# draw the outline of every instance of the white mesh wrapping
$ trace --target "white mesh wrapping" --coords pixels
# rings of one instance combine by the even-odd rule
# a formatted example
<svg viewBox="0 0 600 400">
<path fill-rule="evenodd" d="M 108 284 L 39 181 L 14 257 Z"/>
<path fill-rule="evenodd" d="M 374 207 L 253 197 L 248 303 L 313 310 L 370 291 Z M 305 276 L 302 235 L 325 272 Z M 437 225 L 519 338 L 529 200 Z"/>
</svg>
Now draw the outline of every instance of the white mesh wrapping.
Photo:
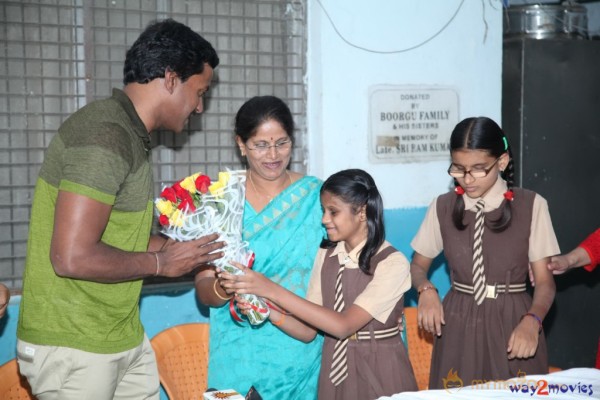
<svg viewBox="0 0 600 400">
<path fill-rule="evenodd" d="M 228 171 L 229 177 L 226 185 L 222 188 L 217 190 L 215 194 L 202 194 L 201 199 L 201 204 L 193 211 L 184 210 L 175 224 L 162 226 L 162 234 L 178 241 L 190 241 L 214 233 L 218 233 L 221 240 L 226 242 L 226 246 L 218 251 L 224 251 L 224 256 L 213 262 L 214 265 L 233 274 L 244 274 L 241 270 L 230 264 L 229 261 L 235 261 L 247 266 L 253 252 L 248 248 L 248 243 L 242 240 L 243 218 L 245 195 L 245 186 L 246 176 L 245 171 Z M 251 324 L 256 325 L 265 321 L 269 314 L 268 308 L 263 300 L 252 294 L 243 294 L 243 298 L 254 306 L 254 311 L 246 316 Z"/>
</svg>

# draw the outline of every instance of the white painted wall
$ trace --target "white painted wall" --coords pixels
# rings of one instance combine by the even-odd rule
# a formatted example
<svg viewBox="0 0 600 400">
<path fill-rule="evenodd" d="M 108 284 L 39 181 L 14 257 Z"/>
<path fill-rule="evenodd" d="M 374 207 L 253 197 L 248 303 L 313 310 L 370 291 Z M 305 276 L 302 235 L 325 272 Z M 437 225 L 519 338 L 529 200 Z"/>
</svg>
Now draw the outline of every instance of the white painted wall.
<svg viewBox="0 0 600 400">
<path fill-rule="evenodd" d="M 309 33 L 308 44 L 308 173 L 324 178 L 337 171 L 351 167 L 365 169 L 373 175 L 383 195 L 386 209 L 427 206 L 435 196 L 447 191 L 451 181 L 445 171 L 449 161 L 373 164 L 368 158 L 369 108 L 368 95 L 370 86 L 382 84 L 401 85 L 441 85 L 455 88 L 459 96 L 459 119 L 471 116 L 485 115 L 501 122 L 502 4 L 501 0 L 370 0 L 310 0 L 308 12 Z M 391 51 L 412 48 L 431 38 L 427 43 L 412 50 L 388 54 L 378 54 L 355 48 L 344 41 L 339 33 L 351 44 L 378 51 Z M 325 13 L 323 6 L 329 15 L 338 33 Z M 447 23 L 447 28 L 432 39 Z"/>
</svg>

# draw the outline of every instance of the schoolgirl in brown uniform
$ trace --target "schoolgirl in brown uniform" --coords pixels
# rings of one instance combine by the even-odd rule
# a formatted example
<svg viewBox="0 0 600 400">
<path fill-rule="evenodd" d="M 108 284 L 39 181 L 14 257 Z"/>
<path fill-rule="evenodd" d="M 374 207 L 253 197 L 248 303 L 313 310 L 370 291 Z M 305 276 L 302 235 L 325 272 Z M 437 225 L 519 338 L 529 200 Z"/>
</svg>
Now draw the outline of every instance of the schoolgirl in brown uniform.
<svg viewBox="0 0 600 400">
<path fill-rule="evenodd" d="M 404 391 L 417 391 L 417 386 L 406 350 L 399 333 L 398 322 L 403 310 L 403 295 L 410 287 L 409 263 L 405 256 L 385 241 L 382 199 L 372 177 L 363 170 L 353 169 L 338 172 L 327 179 L 321 189 L 322 221 L 327 231 L 328 239 L 324 240 L 318 252 L 305 300 L 259 274 L 245 269 L 246 274 L 234 276 L 222 272 L 223 286 L 240 294 L 251 293 L 268 299 L 291 314 L 283 314 L 272 308 L 270 318 L 271 322 L 290 335 L 304 341 L 311 341 L 319 330 L 325 333 L 318 392 L 318 398 L 325 400 L 363 400 L 374 399 Z M 248 306 L 238 302 L 238 308 L 247 310 Z"/>
<path fill-rule="evenodd" d="M 526 374 L 544 374 L 548 372 L 547 350 L 542 323 L 554 299 L 555 287 L 553 278 L 547 267 L 550 257 L 560 252 L 549 215 L 547 201 L 532 191 L 513 187 L 514 167 L 508 140 L 499 126 L 488 117 L 463 119 L 453 130 L 450 141 L 452 163 L 447 171 L 454 179 L 455 190 L 440 196 L 432 203 L 418 232 L 411 244 L 415 252 L 411 267 L 413 285 L 419 294 L 418 307 L 418 325 L 435 336 L 430 379 L 430 390 L 477 384 L 488 381 L 504 380 Z M 426 277 L 432 261 L 442 250 L 450 268 L 451 288 L 442 303 L 436 289 Z M 533 299 L 526 291 L 529 264 L 533 272 L 536 284 Z"/>
</svg>

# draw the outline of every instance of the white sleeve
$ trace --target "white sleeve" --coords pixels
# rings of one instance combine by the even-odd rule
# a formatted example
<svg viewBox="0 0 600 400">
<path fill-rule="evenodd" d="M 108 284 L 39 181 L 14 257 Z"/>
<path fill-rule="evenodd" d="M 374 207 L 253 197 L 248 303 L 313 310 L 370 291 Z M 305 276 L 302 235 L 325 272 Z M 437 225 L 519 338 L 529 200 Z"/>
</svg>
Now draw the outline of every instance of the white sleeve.
<svg viewBox="0 0 600 400">
<path fill-rule="evenodd" d="M 437 213 L 437 198 L 431 202 L 424 219 L 417 233 L 411 242 L 411 246 L 415 251 L 424 256 L 432 259 L 438 256 L 443 251 L 443 243 L 440 225 Z"/>
<path fill-rule="evenodd" d="M 362 293 L 355 299 L 354 304 L 359 306 L 369 313 L 372 317 L 382 323 L 385 323 L 398 302 L 402 297 L 405 292 L 409 290 L 411 286 L 410 265 L 406 257 L 401 252 L 394 252 L 378 264 L 372 279 Z"/>
<path fill-rule="evenodd" d="M 533 262 L 555 255 L 560 254 L 560 250 L 556 236 L 553 227 L 547 202 L 542 196 L 536 194 L 533 205 L 531 227 L 529 241 L 529 260 Z"/>
<path fill-rule="evenodd" d="M 323 305 L 322 293 L 321 284 L 321 272 L 325 257 L 327 249 L 319 249 L 316 256 L 311 275 L 307 289 L 306 295 L 306 299 L 314 303 L 319 305 Z"/>
</svg>

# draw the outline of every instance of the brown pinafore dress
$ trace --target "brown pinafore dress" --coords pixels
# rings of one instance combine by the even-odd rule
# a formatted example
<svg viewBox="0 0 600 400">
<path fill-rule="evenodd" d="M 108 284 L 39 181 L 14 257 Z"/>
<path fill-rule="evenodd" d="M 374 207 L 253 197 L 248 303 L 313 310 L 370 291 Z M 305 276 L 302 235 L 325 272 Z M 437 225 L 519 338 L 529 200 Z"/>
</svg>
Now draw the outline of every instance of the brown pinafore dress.
<svg viewBox="0 0 600 400">
<path fill-rule="evenodd" d="M 335 388 L 329 377 L 335 343 L 338 339 L 325 334 L 319 379 L 318 396 L 319 400 L 367 400 L 404 391 L 418 391 L 412 368 L 400 334 L 386 339 L 373 339 L 372 332 L 397 326 L 398 318 L 402 315 L 404 298 L 401 298 L 384 325 L 374 319 L 359 331 L 364 332 L 371 332 L 370 338 L 365 340 L 349 340 L 347 350 L 348 377 Z M 323 306 L 334 310 L 335 282 L 339 266 L 338 257 L 330 257 L 333 248 L 326 252 L 321 274 Z M 344 302 L 347 310 L 372 279 L 374 275 L 367 275 L 357 268 L 344 270 L 342 279 Z M 378 263 L 397 250 L 390 246 L 379 251 L 370 261 L 370 270 L 374 273 Z"/>
<path fill-rule="evenodd" d="M 526 292 L 514 293 L 499 293 L 496 298 L 487 298 L 477 307 L 473 296 L 451 289 L 443 300 L 445 324 L 442 329 L 442 336 L 434 340 L 429 389 L 475 385 L 489 381 L 509 379 L 524 374 L 546 374 L 548 370 L 546 341 L 543 332 L 539 336 L 537 352 L 533 358 L 507 360 L 507 349 L 510 336 L 524 314 L 528 312 L 532 302 L 530 294 Z M 510 226 L 504 232 L 496 233 L 487 228 L 488 222 L 498 219 L 501 214 L 504 203 L 497 209 L 485 214 L 486 222 L 483 237 L 483 252 L 486 284 L 522 284 L 528 279 L 529 243 L 533 204 L 536 193 L 515 187 Z M 474 212 L 466 210 L 463 222 L 468 225 L 464 231 L 457 230 L 452 221 L 452 212 L 457 195 L 451 192 L 438 197 L 437 210 L 442 234 L 445 256 L 451 271 L 452 282 L 472 284 L 472 260 Z"/>
</svg>

